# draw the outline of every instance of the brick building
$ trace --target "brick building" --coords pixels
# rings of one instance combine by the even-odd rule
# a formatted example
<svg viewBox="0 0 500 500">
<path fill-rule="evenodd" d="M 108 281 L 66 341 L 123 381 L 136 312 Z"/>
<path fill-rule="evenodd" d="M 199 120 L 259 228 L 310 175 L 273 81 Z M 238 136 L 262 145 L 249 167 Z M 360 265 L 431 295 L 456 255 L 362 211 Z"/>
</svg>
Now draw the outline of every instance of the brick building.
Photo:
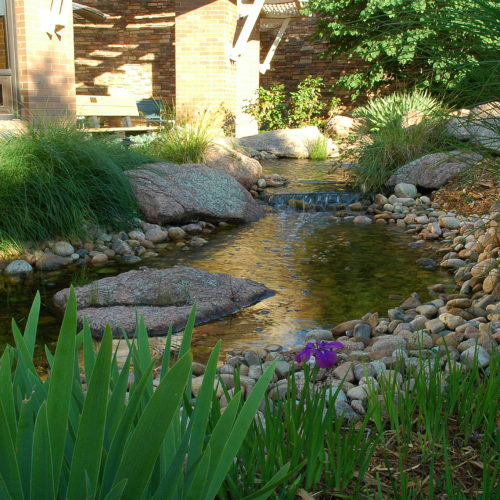
<svg viewBox="0 0 500 500">
<path fill-rule="evenodd" d="M 17 117 L 27 120 L 34 116 L 74 116 L 75 108 L 75 82 L 72 7 L 68 0 L 0 0 L 0 128 L 10 128 L 13 124 L 11 120 Z"/>
<path fill-rule="evenodd" d="M 88 10 L 98 9 L 104 16 L 81 16 L 81 5 L 65 0 L 0 0 L 0 126 L 16 115 L 26 119 L 35 115 L 74 115 L 76 94 L 97 95 L 126 95 L 141 98 L 161 98 L 178 108 L 200 109 L 223 107 L 235 115 L 238 136 L 256 132 L 256 124 L 241 110 L 254 96 L 259 84 L 267 86 L 275 82 L 285 83 L 290 91 L 309 74 L 323 76 L 328 88 L 346 68 L 345 64 L 332 65 L 319 57 L 324 48 L 320 42 L 310 43 L 315 21 L 300 16 L 297 6 L 303 5 L 307 0 L 127 0 L 123 2 L 112 0 L 85 0 Z"/>
</svg>

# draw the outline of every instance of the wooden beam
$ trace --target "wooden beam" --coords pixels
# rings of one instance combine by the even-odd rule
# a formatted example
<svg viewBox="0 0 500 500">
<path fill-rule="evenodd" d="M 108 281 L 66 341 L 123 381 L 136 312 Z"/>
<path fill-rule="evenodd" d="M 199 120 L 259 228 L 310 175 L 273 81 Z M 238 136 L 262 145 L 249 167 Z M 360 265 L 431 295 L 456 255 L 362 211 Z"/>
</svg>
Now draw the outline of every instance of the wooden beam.
<svg viewBox="0 0 500 500">
<path fill-rule="evenodd" d="M 261 12 L 263 6 L 266 0 L 254 0 L 253 6 L 251 5 L 247 18 L 238 38 L 237 42 L 230 52 L 230 60 L 236 61 L 244 52 L 246 48 L 247 43 L 254 28 Z"/>
<path fill-rule="evenodd" d="M 270 64 L 275 53 L 290 22 L 290 18 L 286 18 L 283 22 L 280 28 L 272 45 L 269 50 L 264 62 L 261 64 L 259 69 L 261 74 L 265 74 L 268 69 L 270 69 Z"/>
<path fill-rule="evenodd" d="M 299 0 L 294 0 L 294 3 L 296 7 L 299 12 L 299 15 L 302 8 L 301 4 Z"/>
</svg>

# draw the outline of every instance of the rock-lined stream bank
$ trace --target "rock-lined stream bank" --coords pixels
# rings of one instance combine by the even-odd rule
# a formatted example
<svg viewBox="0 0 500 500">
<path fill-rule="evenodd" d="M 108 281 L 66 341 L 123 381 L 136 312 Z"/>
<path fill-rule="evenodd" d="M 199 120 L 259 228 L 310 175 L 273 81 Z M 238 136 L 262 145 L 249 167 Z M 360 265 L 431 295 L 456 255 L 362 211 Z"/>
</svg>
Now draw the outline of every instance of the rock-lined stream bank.
<svg viewBox="0 0 500 500">
<path fill-rule="evenodd" d="M 207 222 L 185 226 L 182 232 L 172 226 L 168 231 L 146 225 L 136 234 L 124 234 L 121 241 L 133 247 L 135 257 L 143 234 L 167 237 L 170 241 L 155 243 L 155 248 L 142 253 L 140 262 L 134 263 L 132 257 L 112 258 L 101 264 L 42 272 L 35 269 L 30 281 L 11 282 L 4 277 L 0 284 L 0 325 L 5 341 L 10 341 L 10 319 L 13 315 L 22 325 L 36 290 L 41 289 L 44 308 L 40 328 L 45 341 L 50 343 L 56 340 L 58 319 L 52 306 L 52 295 L 72 283 L 79 285 L 143 266 L 164 269 L 179 264 L 250 279 L 259 282 L 276 291 L 276 295 L 233 315 L 197 328 L 193 342 L 196 357 L 203 361 L 219 337 L 223 339 L 223 350 L 276 344 L 289 345 L 301 343 L 306 333 L 312 329 L 330 327 L 349 318 L 361 316 L 368 311 L 384 311 L 415 290 L 425 300 L 429 298 L 427 286 L 452 279 L 447 273 L 416 264 L 416 259 L 428 258 L 429 248 L 411 249 L 415 239 L 395 224 L 356 225 L 352 222 L 358 213 L 346 207 L 347 218 L 340 218 L 339 213 L 289 210 L 271 210 L 259 221 L 240 227 L 229 226 L 215 227 Z M 328 173 L 328 165 L 302 161 L 286 162 L 292 181 L 288 188 L 295 192 L 332 189 L 342 189 L 343 176 Z M 286 164 L 273 162 L 268 172 Z M 110 250 L 105 244 L 92 251 Z M 161 338 L 154 342 L 161 347 Z M 198 246 L 198 238 L 205 240 Z"/>
</svg>

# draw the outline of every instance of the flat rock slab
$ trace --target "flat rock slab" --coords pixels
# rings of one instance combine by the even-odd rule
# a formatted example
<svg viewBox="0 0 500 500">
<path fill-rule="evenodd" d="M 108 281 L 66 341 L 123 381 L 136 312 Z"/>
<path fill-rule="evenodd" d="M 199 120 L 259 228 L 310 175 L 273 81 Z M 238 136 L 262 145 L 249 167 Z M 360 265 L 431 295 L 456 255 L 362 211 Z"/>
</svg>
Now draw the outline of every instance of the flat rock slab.
<svg viewBox="0 0 500 500">
<path fill-rule="evenodd" d="M 313 143 L 321 137 L 318 127 L 312 126 L 296 129 L 288 129 L 274 130 L 256 135 L 244 137 L 239 139 L 239 144 L 245 147 L 260 151 L 271 153 L 279 157 L 302 158 L 309 158 L 309 149 Z"/>
<path fill-rule="evenodd" d="M 158 269 L 142 268 L 99 280 L 75 289 L 77 300 L 79 324 L 81 328 L 85 316 L 95 337 L 101 337 L 107 324 L 111 326 L 114 337 L 121 337 L 122 329 L 129 335 L 133 335 L 136 327 L 136 314 L 143 317 L 150 336 L 166 335 L 171 324 L 174 332 L 183 331 L 194 303 L 197 303 L 196 326 L 234 313 L 241 309 L 273 295 L 275 293 L 262 284 L 243 278 L 237 278 L 221 273 L 212 273 L 198 269 L 186 267 L 175 267 L 168 269 Z M 70 288 L 55 293 L 54 302 L 61 311 L 66 307 Z"/>
<path fill-rule="evenodd" d="M 264 210 L 238 181 L 225 173 L 210 168 L 201 164 L 193 164 L 155 163 L 141 166 L 137 169 L 127 171 L 130 183 L 136 195 L 138 206 L 147 222 L 162 225 L 173 223 L 189 222 L 196 219 L 201 219 L 215 222 L 222 221 L 234 223 L 241 223 L 255 221 L 264 216 Z"/>
</svg>

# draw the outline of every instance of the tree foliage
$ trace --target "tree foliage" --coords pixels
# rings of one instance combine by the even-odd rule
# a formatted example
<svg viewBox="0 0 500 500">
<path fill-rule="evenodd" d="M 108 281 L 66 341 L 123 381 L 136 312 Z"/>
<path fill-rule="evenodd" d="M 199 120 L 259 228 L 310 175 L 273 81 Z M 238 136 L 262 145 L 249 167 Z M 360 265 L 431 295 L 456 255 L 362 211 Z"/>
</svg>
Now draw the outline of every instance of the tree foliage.
<svg viewBox="0 0 500 500">
<path fill-rule="evenodd" d="M 500 43 L 500 3 L 496 0 L 309 0 L 307 10 L 318 17 L 315 37 L 326 41 L 328 45 L 326 54 L 334 58 L 343 57 L 360 60 L 365 63 L 362 67 L 341 77 L 337 85 L 352 91 L 353 99 L 366 90 L 376 89 L 386 83 L 398 82 L 410 87 L 414 85 L 450 96 L 454 101 L 467 100 L 472 96 L 477 96 L 478 85 L 484 90 L 484 100 L 499 93 L 500 60 L 498 47 Z"/>
</svg>

